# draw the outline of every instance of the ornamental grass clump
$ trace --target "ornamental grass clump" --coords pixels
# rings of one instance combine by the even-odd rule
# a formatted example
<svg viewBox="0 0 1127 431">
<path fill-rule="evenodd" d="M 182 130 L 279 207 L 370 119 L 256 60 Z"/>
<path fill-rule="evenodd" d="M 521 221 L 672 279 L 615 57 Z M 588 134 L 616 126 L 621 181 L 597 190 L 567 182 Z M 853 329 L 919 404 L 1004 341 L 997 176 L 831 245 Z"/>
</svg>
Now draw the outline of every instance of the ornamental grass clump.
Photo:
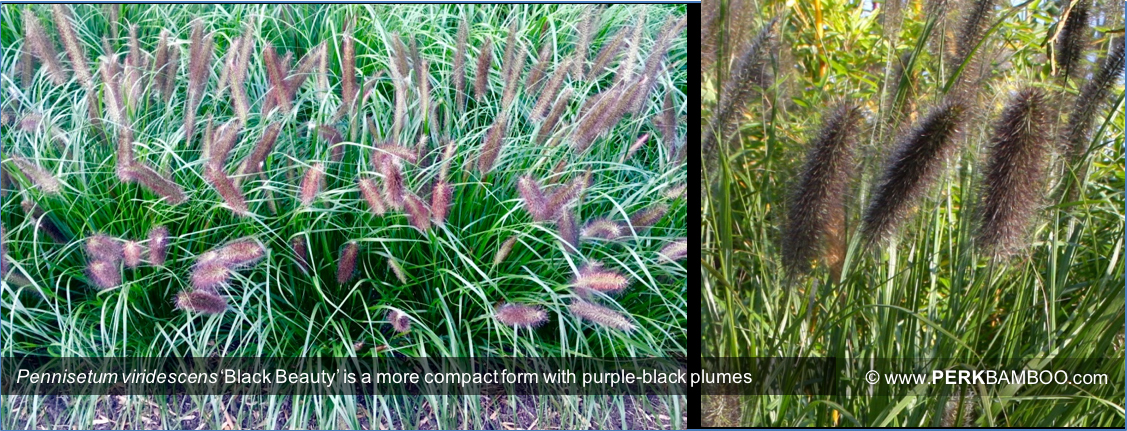
<svg viewBox="0 0 1127 431">
<path fill-rule="evenodd" d="M 499 354 L 537 355 L 563 352 L 587 357 L 660 356 L 681 350 L 684 334 L 683 267 L 660 264 L 656 250 L 684 234 L 682 208 L 661 195 L 684 180 L 683 166 L 671 166 L 653 141 L 652 120 L 661 109 L 648 99 L 634 116 L 629 101 L 647 98 L 642 61 L 659 58 L 653 92 L 684 91 L 685 50 L 677 39 L 667 58 L 650 54 L 666 15 L 683 16 L 682 9 L 654 5 L 641 22 L 632 7 L 590 11 L 549 5 L 502 16 L 487 8 L 415 8 L 396 18 L 363 7 L 267 8 L 251 5 L 190 8 L 142 5 L 110 6 L 10 6 L 9 15 L 30 9 L 40 18 L 55 11 L 55 24 L 43 21 L 45 43 L 68 49 L 54 54 L 68 80 L 56 86 L 47 67 L 30 79 L 11 77 L 15 92 L 2 99 L 4 227 L 0 229 L 0 270 L 16 295 L 4 295 L 3 310 L 13 310 L 22 322 L 63 322 L 66 334 L 99 341 L 74 344 L 58 338 L 56 325 L 17 334 L 11 345 L 75 345 L 75 355 L 97 357 L 124 351 L 146 357 L 181 350 L 198 357 L 299 356 L 358 349 L 359 342 L 381 355 L 490 357 Z M 585 244 L 584 221 L 613 213 L 615 237 L 656 224 L 636 241 Z M 586 80 L 595 53 L 621 30 L 622 37 L 595 80 Z M 5 39 L 4 60 L 17 60 L 33 42 L 17 33 Z M 578 132 L 586 134 L 582 152 L 570 147 Z M 77 58 L 84 54 L 90 78 L 81 77 Z M 614 264 L 613 270 L 584 265 L 597 260 Z M 38 278 L 26 286 L 12 277 Z M 633 149 L 628 167 L 621 155 Z"/>
</svg>

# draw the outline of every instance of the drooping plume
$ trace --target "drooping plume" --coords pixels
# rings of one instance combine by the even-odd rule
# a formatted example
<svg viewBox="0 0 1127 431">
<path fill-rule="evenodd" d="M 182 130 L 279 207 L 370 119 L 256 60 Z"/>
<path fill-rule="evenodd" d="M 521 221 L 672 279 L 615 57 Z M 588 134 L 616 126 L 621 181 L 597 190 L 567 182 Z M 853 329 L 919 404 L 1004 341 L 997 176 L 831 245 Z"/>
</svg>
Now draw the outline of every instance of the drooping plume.
<svg viewBox="0 0 1127 431">
<path fill-rule="evenodd" d="M 58 180 L 51 174 L 34 163 L 20 156 L 12 154 L 11 159 L 32 184 L 34 188 L 39 190 L 48 195 L 58 195 L 61 191 L 61 186 Z"/>
<path fill-rule="evenodd" d="M 231 179 L 222 170 L 208 170 L 205 174 L 205 178 L 216 190 L 224 200 L 228 208 L 233 211 L 236 215 L 242 216 L 246 216 L 250 214 L 245 198 L 241 190 L 235 186 Z"/>
<path fill-rule="evenodd" d="M 631 215 L 631 224 L 636 231 L 640 232 L 649 228 L 656 224 L 664 218 L 669 209 L 668 205 L 662 204 L 656 204 L 639 211 Z"/>
<path fill-rule="evenodd" d="M 123 251 L 121 241 L 115 238 L 102 234 L 97 234 L 87 238 L 85 245 L 86 255 L 93 260 L 99 260 L 112 263 L 119 262 L 123 256 Z"/>
<path fill-rule="evenodd" d="M 1124 72 L 1124 37 L 1119 37 L 1112 40 L 1110 51 L 1101 64 L 1098 70 L 1087 83 L 1083 86 L 1070 114 L 1068 124 L 1065 130 L 1065 139 L 1067 156 L 1070 161 L 1075 163 L 1079 157 L 1088 151 L 1089 132 L 1096 117 L 1101 109 L 1108 101 L 1119 76 Z"/>
<path fill-rule="evenodd" d="M 847 184 L 854 170 L 853 155 L 861 120 L 861 111 L 854 105 L 841 105 L 825 119 L 821 130 L 809 146 L 807 158 L 796 185 L 791 194 L 783 240 L 784 264 L 791 275 L 804 274 L 810 270 L 810 261 L 820 256 L 833 232 L 843 232 L 844 227 L 834 223 L 844 223 L 845 197 L 847 193 Z"/>
<path fill-rule="evenodd" d="M 606 218 L 598 218 L 589 221 L 584 227 L 581 232 L 581 237 L 592 238 L 597 238 L 607 240 L 616 240 L 626 235 L 626 228 L 619 223 Z"/>
<path fill-rule="evenodd" d="M 147 165 L 142 163 L 135 163 L 126 168 L 129 172 L 129 175 L 145 188 L 162 197 L 165 201 L 171 205 L 178 205 L 187 201 L 187 197 L 183 189 L 177 184 L 169 179 L 164 177 Z"/>
<path fill-rule="evenodd" d="M 591 263 L 580 269 L 577 276 L 573 279 L 572 286 L 581 289 L 589 289 L 604 293 L 617 293 L 626 289 L 629 284 L 629 280 L 624 276 L 614 271 L 608 270 L 598 263 Z"/>
<path fill-rule="evenodd" d="M 611 309 L 589 302 L 579 299 L 574 299 L 568 307 L 572 314 L 597 325 L 613 329 L 629 332 L 633 331 L 636 327 L 627 317 Z"/>
<path fill-rule="evenodd" d="M 135 269 L 139 267 L 144 253 L 144 250 L 140 243 L 136 241 L 126 241 L 122 247 L 125 266 L 131 269 Z"/>
<path fill-rule="evenodd" d="M 659 253 L 661 256 L 663 262 L 675 262 L 687 258 L 687 239 L 682 239 L 670 243 L 664 247 Z"/>
<path fill-rule="evenodd" d="M 433 213 L 434 220 L 438 225 L 444 225 L 452 202 L 453 192 L 453 186 L 445 181 L 440 181 L 435 183 L 432 193 L 432 198 L 431 209 Z"/>
<path fill-rule="evenodd" d="M 557 222 L 557 226 L 560 237 L 564 242 L 565 248 L 568 252 L 575 253 L 579 251 L 579 230 L 573 212 L 569 210 L 564 210 Z"/>
<path fill-rule="evenodd" d="M 395 331 L 401 334 L 409 333 L 410 329 L 411 321 L 408 315 L 400 310 L 396 309 L 391 309 L 387 314 L 387 319 Z"/>
<path fill-rule="evenodd" d="M 157 226 L 150 231 L 149 235 L 148 252 L 148 259 L 151 265 L 158 266 L 163 266 L 167 259 L 167 253 L 169 242 L 169 231 L 167 227 L 161 226 Z"/>
<path fill-rule="evenodd" d="M 350 241 L 342 248 L 337 266 L 337 282 L 342 285 L 346 284 L 352 280 L 354 276 L 359 254 L 359 247 L 358 243 L 354 241 Z"/>
<path fill-rule="evenodd" d="M 500 247 L 495 255 L 493 262 L 494 266 L 499 265 L 505 261 L 517 243 L 518 237 L 514 235 L 508 238 Z"/>
<path fill-rule="evenodd" d="M 766 87 L 770 79 L 768 68 L 775 36 L 775 29 L 777 18 L 765 25 L 738 58 L 719 96 L 718 105 L 712 120 L 701 139 L 702 152 L 714 159 L 716 143 L 728 135 L 729 122 L 743 107 L 756 89 Z"/>
<path fill-rule="evenodd" d="M 1000 257 L 1009 255 L 1021 249 L 1030 222 L 1041 202 L 1046 169 L 1045 165 L 1051 149 L 1049 130 L 1051 124 L 1044 94 L 1041 90 L 1031 89 L 1022 90 L 1010 101 L 994 131 L 991 141 L 989 162 L 986 168 L 982 194 L 980 226 L 978 233 L 978 247 Z"/>
<path fill-rule="evenodd" d="M 380 193 L 373 179 L 369 178 L 360 178 L 358 181 L 358 185 L 362 196 L 367 202 L 371 210 L 374 215 L 381 216 L 386 213 L 386 208 L 380 195 Z"/>
<path fill-rule="evenodd" d="M 113 262 L 109 262 L 101 260 L 93 260 L 87 264 L 87 275 L 91 282 L 97 287 L 102 290 L 114 288 L 121 284 L 121 276 L 118 264 Z"/>
<path fill-rule="evenodd" d="M 483 100 L 488 89 L 488 77 L 492 59 L 492 43 L 491 39 L 486 39 L 485 43 L 481 49 L 477 64 L 477 68 L 475 71 L 475 97 L 479 102 Z"/>
<path fill-rule="evenodd" d="M 412 225 L 421 232 L 425 232 L 429 230 L 431 226 L 431 219 L 430 210 L 426 203 L 413 193 L 409 193 L 405 196 L 404 203 L 408 218 Z"/>
<path fill-rule="evenodd" d="M 478 161 L 478 169 L 482 174 L 486 174 L 493 170 L 502 150 L 503 142 L 507 132 L 507 115 L 503 112 L 495 120 L 494 124 L 489 128 L 484 141 L 481 154 Z"/>
<path fill-rule="evenodd" d="M 389 258 L 388 261 L 389 265 L 397 279 L 403 284 L 407 284 L 408 282 L 407 274 L 398 261 L 393 258 Z"/>
<path fill-rule="evenodd" d="M 534 328 L 543 325 L 548 319 L 547 313 L 539 306 L 520 304 L 507 303 L 497 307 L 495 314 L 495 318 L 504 325 L 520 328 Z"/>
<path fill-rule="evenodd" d="M 964 107 L 956 102 L 949 102 L 936 107 L 909 132 L 900 139 L 875 190 L 871 201 L 863 218 L 862 234 L 870 243 L 891 237 L 900 222 L 907 217 L 913 205 L 925 195 L 941 171 L 947 156 L 954 148 L 953 139 L 962 123 Z"/>
<path fill-rule="evenodd" d="M 324 171 L 323 164 L 319 162 L 315 162 L 307 171 L 302 180 L 299 193 L 299 197 L 302 205 L 307 206 L 311 205 L 320 191 L 324 178 Z"/>
<path fill-rule="evenodd" d="M 531 215 L 535 222 L 550 221 L 550 215 L 547 206 L 547 202 L 541 190 L 539 183 L 530 176 L 524 175 L 518 181 L 518 189 L 523 200 L 526 209 Z"/>
<path fill-rule="evenodd" d="M 307 244 L 305 238 L 301 236 L 291 239 L 291 247 L 300 270 L 307 274 L 310 272 L 309 255 Z"/>
<path fill-rule="evenodd" d="M 21 207 L 31 223 L 33 223 L 39 232 L 48 236 L 55 242 L 61 244 L 65 244 L 69 242 L 68 236 L 64 234 L 57 224 L 49 217 L 47 213 L 34 202 L 30 200 L 25 200 L 21 202 Z"/>
<path fill-rule="evenodd" d="M 207 291 L 198 290 L 192 291 L 183 291 L 178 294 L 176 300 L 176 307 L 182 310 L 195 312 L 210 315 L 216 315 L 221 314 L 226 311 L 228 304 L 227 300 L 223 297 Z"/>
</svg>

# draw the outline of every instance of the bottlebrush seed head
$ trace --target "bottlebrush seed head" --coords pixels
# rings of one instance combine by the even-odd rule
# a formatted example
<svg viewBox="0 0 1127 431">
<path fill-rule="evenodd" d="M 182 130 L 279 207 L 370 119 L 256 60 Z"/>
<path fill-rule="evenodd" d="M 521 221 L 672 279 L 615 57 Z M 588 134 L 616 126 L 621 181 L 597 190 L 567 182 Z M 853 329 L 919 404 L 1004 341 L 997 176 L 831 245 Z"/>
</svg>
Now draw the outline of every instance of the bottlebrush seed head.
<svg viewBox="0 0 1127 431">
<path fill-rule="evenodd" d="M 629 280 L 624 276 L 616 272 L 605 269 L 600 264 L 594 263 L 581 268 L 578 274 L 573 280 L 573 287 L 589 289 L 605 293 L 616 293 L 625 290 L 629 284 Z"/>
<path fill-rule="evenodd" d="M 507 131 L 507 121 L 506 114 L 502 113 L 496 118 L 494 123 L 489 129 L 486 135 L 481 154 L 478 161 L 478 169 L 483 175 L 492 171 L 501 152 L 503 146 L 503 142 Z"/>
<path fill-rule="evenodd" d="M 387 319 L 395 331 L 402 334 L 406 334 L 410 331 L 411 321 L 409 316 L 405 313 L 397 309 L 390 309 L 387 315 Z"/>
<path fill-rule="evenodd" d="M 599 218 L 588 221 L 581 232 L 581 237 L 594 238 L 598 238 L 606 240 L 615 240 L 624 236 L 624 228 L 621 224 L 606 218 Z"/>
<path fill-rule="evenodd" d="M 88 263 L 87 272 L 88 277 L 97 288 L 104 290 L 113 288 L 121 285 L 121 277 L 119 268 L 117 263 L 100 260 L 94 260 Z"/>
<path fill-rule="evenodd" d="M 183 291 L 178 294 L 176 300 L 176 307 L 182 310 L 195 312 L 203 314 L 216 315 L 224 313 L 227 309 L 228 303 L 225 298 L 213 293 L 205 291 L 196 290 L 194 291 Z"/>
<path fill-rule="evenodd" d="M 59 195 L 61 188 L 59 181 L 52 175 L 45 170 L 34 163 L 20 156 L 12 155 L 11 159 L 25 176 L 40 190 L 45 194 L 54 195 Z"/>
<path fill-rule="evenodd" d="M 6 243 L 6 237 L 4 233 L 4 229 L 3 225 L 0 225 L 0 278 L 7 274 L 7 270 Z"/>
<path fill-rule="evenodd" d="M 492 59 L 492 43 L 491 39 L 487 39 L 481 49 L 477 64 L 475 79 L 475 96 L 478 101 L 483 101 L 488 88 L 488 77 Z"/>
<path fill-rule="evenodd" d="M 244 238 L 232 242 L 218 250 L 218 263 L 233 269 L 247 268 L 255 265 L 265 257 L 265 247 L 258 240 L 251 238 Z"/>
<path fill-rule="evenodd" d="M 504 325 L 520 328 L 535 328 L 544 324 L 548 319 L 547 313 L 540 307 L 530 305 L 506 303 L 498 307 L 495 312 L 495 318 Z"/>
<path fill-rule="evenodd" d="M 220 170 L 208 169 L 205 175 L 206 178 L 224 200 L 229 208 L 237 215 L 242 216 L 248 216 L 250 213 L 243 194 L 226 174 Z"/>
<path fill-rule="evenodd" d="M 659 252 L 662 257 L 662 261 L 667 262 L 675 262 L 687 258 L 687 253 L 686 249 L 687 243 L 687 239 L 682 239 L 668 244 Z"/>
<path fill-rule="evenodd" d="M 359 251 L 359 245 L 354 241 L 350 241 L 343 247 L 338 261 L 337 276 L 337 282 L 342 285 L 349 283 L 353 279 L 357 263 Z"/>
<path fill-rule="evenodd" d="M 593 303 L 578 299 L 574 299 L 568 307 L 572 314 L 597 325 L 627 332 L 633 331 L 636 327 L 627 317 L 613 310 Z"/>
<path fill-rule="evenodd" d="M 311 205 L 320 191 L 324 177 L 324 169 L 322 163 L 316 162 L 308 169 L 302 181 L 299 194 L 300 200 L 303 206 L 307 206 Z"/>
<path fill-rule="evenodd" d="M 300 270 L 308 274 L 310 270 L 308 247 L 304 237 L 299 236 L 292 239 L 291 242 L 291 247 Z"/>
<path fill-rule="evenodd" d="M 231 269 L 218 262 L 212 262 L 193 269 L 191 275 L 191 284 L 196 290 L 214 293 L 218 292 L 219 288 L 225 285 L 229 282 L 231 275 Z"/>
<path fill-rule="evenodd" d="M 373 214 L 379 216 L 383 216 L 386 212 L 386 208 L 374 181 L 369 178 L 362 178 L 358 180 L 358 184 L 361 194 L 368 204 Z"/>
<path fill-rule="evenodd" d="M 546 200 L 537 181 L 530 176 L 524 175 L 518 181 L 518 188 L 527 209 L 534 221 L 539 222 L 546 221 L 550 219 L 549 213 Z"/>
<path fill-rule="evenodd" d="M 1021 91 L 1008 105 L 995 129 L 990 148 L 990 157 L 985 172 L 981 205 L 981 220 L 978 235 L 978 246 L 1002 258 L 1021 249 L 1029 223 L 1041 203 L 1047 161 L 1051 150 L 1049 110 L 1045 104 L 1045 94 L 1040 90 L 1031 88 Z"/>
<path fill-rule="evenodd" d="M 445 223 L 452 200 L 453 187 L 448 183 L 444 181 L 440 181 L 435 183 L 432 193 L 432 199 L 431 208 L 433 212 L 434 220 L 437 224 L 442 225 Z"/>
<path fill-rule="evenodd" d="M 643 230 L 653 226 L 665 216 L 669 209 L 668 205 L 662 204 L 656 204 L 648 208 L 637 212 L 631 215 L 631 223 L 634 228 L 638 230 Z"/>
<path fill-rule="evenodd" d="M 784 231 L 783 252 L 785 265 L 792 275 L 805 274 L 811 267 L 810 262 L 820 255 L 832 230 L 843 231 L 838 221 L 844 221 L 844 213 L 846 188 L 853 171 L 853 153 L 861 121 L 861 111 L 853 105 L 842 105 L 827 116 L 819 133 L 811 142 L 806 161 L 798 182 L 791 194 L 787 223 Z"/>
<path fill-rule="evenodd" d="M 1089 37 L 1089 9 L 1090 5 L 1088 0 L 1081 0 L 1073 4 L 1056 40 L 1056 49 L 1057 59 L 1060 69 L 1060 76 L 1066 77 L 1075 74 L 1075 70 L 1083 56 Z"/>
<path fill-rule="evenodd" d="M 103 234 L 97 234 L 87 238 L 85 247 L 87 255 L 92 259 L 99 260 L 111 263 L 115 263 L 121 260 L 123 256 L 123 248 L 120 240 Z"/>
<path fill-rule="evenodd" d="M 399 281 L 404 284 L 408 283 L 407 275 L 405 271 L 398 262 L 393 258 L 389 258 L 388 261 L 391 268 L 393 272 Z"/>
<path fill-rule="evenodd" d="M 508 238 L 501 246 L 495 256 L 493 264 L 495 265 L 499 265 L 505 261 L 510 253 L 511 253 L 517 242 L 518 238 L 515 235 Z"/>
<path fill-rule="evenodd" d="M 413 193 L 406 196 L 404 201 L 407 214 L 409 220 L 413 226 L 422 232 L 428 231 L 431 226 L 431 219 L 430 210 L 425 202 Z"/>
<path fill-rule="evenodd" d="M 158 266 L 163 266 L 167 258 L 167 251 L 169 243 L 169 230 L 163 226 L 157 226 L 150 231 L 149 236 L 149 241 L 148 245 L 149 255 L 148 259 L 151 265 Z"/>
<path fill-rule="evenodd" d="M 578 252 L 580 244 L 579 241 L 579 231 L 572 211 L 564 211 L 557 222 L 560 237 L 566 246 L 565 249 L 569 252 Z"/>
<path fill-rule="evenodd" d="M 125 266 L 131 269 L 135 269 L 140 266 L 144 251 L 140 243 L 136 241 L 126 241 L 122 247 Z"/>
<path fill-rule="evenodd" d="M 383 194 L 384 202 L 396 210 L 402 210 L 404 205 L 404 189 L 402 173 L 398 164 L 393 162 L 381 163 L 381 172 L 383 176 Z"/>
<path fill-rule="evenodd" d="M 871 243 L 892 236 L 900 222 L 907 217 L 914 203 L 925 194 L 941 171 L 944 161 L 954 146 L 952 141 L 962 122 L 964 107 L 958 103 L 946 103 L 936 108 L 920 121 L 913 131 L 901 138 L 874 193 L 869 206 L 863 218 L 862 235 Z"/>
<path fill-rule="evenodd" d="M 66 84 L 68 78 L 58 59 L 57 50 L 39 20 L 29 8 L 25 8 L 22 13 L 25 35 L 25 49 L 29 49 L 39 60 L 47 70 L 49 79 L 56 85 L 61 86 Z"/>
<path fill-rule="evenodd" d="M 186 202 L 187 198 L 183 190 L 179 185 L 164 177 L 148 166 L 141 163 L 136 162 L 126 169 L 133 170 L 133 176 L 137 182 L 154 193 L 161 196 L 171 205 L 177 205 Z"/>
<path fill-rule="evenodd" d="M 79 42 L 71 25 L 71 14 L 69 6 L 61 4 L 53 4 L 52 9 L 56 29 L 58 32 L 76 75 L 82 85 L 88 88 L 91 84 L 91 74 L 87 64 L 86 55 Z"/>
</svg>

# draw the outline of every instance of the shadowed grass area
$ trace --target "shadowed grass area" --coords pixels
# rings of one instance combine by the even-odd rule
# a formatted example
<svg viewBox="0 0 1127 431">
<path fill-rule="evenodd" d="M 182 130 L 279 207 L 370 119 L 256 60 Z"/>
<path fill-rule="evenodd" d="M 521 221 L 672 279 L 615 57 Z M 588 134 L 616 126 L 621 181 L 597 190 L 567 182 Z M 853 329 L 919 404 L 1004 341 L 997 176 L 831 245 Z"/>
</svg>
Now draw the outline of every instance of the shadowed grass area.
<svg viewBox="0 0 1127 431">
<path fill-rule="evenodd" d="M 702 357 L 936 358 L 940 369 L 1044 369 L 1043 358 L 1102 358 L 1097 365 L 1076 372 L 1104 374 L 1109 384 L 1079 388 L 1040 384 L 1001 384 L 992 386 L 902 385 L 885 395 L 873 396 L 856 366 L 835 395 L 710 396 L 702 399 L 702 423 L 716 426 L 803 427 L 1072 426 L 1121 427 L 1124 423 L 1124 103 L 1121 73 L 1122 3 L 1113 2 L 1094 9 L 1083 28 L 1092 37 L 1064 42 L 1070 50 L 1082 45 L 1084 56 L 1063 68 L 1050 50 L 1068 2 L 881 2 L 879 11 L 840 1 L 799 2 L 728 0 L 704 5 L 702 44 L 706 47 L 702 86 L 702 135 L 724 132 L 713 154 L 702 153 L 703 178 L 712 178 L 701 198 Z M 852 176 L 839 206 L 815 213 L 799 207 L 799 221 L 844 211 L 846 241 L 839 271 L 826 263 L 839 257 L 809 249 L 810 276 L 788 276 L 785 259 L 798 253 L 784 249 L 791 190 L 812 180 L 806 156 L 818 142 L 819 130 L 839 103 L 856 103 L 866 113 Z M 752 35 L 773 22 L 779 45 L 751 63 L 766 64 L 769 80 L 741 101 L 725 100 L 729 60 L 754 47 Z M 1030 88 L 1046 94 L 1045 112 L 1001 118 L 1006 106 Z M 930 112 L 953 103 L 965 105 L 964 119 L 928 131 Z M 895 221 L 898 228 L 871 233 L 886 240 L 869 245 L 861 226 L 870 213 Z M 910 143 L 936 138 L 938 129 L 950 134 L 949 152 L 926 153 Z M 1093 115 L 1080 133 L 1084 155 L 1075 159 L 1067 153 L 1071 124 Z M 983 241 L 1005 242 L 1012 258 L 997 257 Z M 979 238 L 983 213 L 998 217 Z M 890 193 L 903 197 L 894 208 L 878 199 Z M 1096 87 L 1110 89 L 1097 98 L 1080 96 Z M 1014 156 L 1014 145 L 1042 146 Z M 712 122 L 722 114 L 737 119 L 728 124 Z M 992 153 L 1002 158 L 986 176 Z M 729 116 L 730 103 L 737 103 L 740 115 Z"/>
<path fill-rule="evenodd" d="M 660 251 L 686 237 L 685 196 L 667 192 L 685 184 L 682 119 L 687 80 L 683 6 L 610 6 L 594 11 L 588 52 L 573 52 L 590 6 L 330 6 L 308 5 L 72 6 L 73 33 L 95 76 L 90 92 L 72 73 L 48 5 L 7 5 L 0 10 L 3 102 L 3 166 L 16 183 L 5 188 L 1 217 L 11 272 L 4 282 L 0 304 L 3 354 L 47 354 L 59 356 L 486 356 L 669 357 L 687 355 L 686 273 L 682 260 L 666 259 Z M 349 397 L 251 398 L 196 397 L 123 401 L 108 397 L 6 397 L 3 404 L 4 427 L 301 428 L 685 428 L 685 397 Z M 177 309 L 178 294 L 191 290 L 192 265 L 207 251 L 246 236 L 262 242 L 267 254 L 256 266 L 231 272 L 228 285 L 219 289 L 229 308 L 214 316 Z M 97 290 L 89 277 L 83 239 L 98 233 L 141 242 L 157 225 L 169 228 L 165 265 L 123 270 L 119 285 Z M 536 222 L 524 208 L 516 184 L 524 174 L 539 179 L 548 195 L 590 177 L 583 191 L 562 205 L 578 223 L 606 216 L 624 231 L 613 241 L 562 236 L 554 220 Z M 53 83 L 57 70 L 25 66 L 24 13 L 42 25 L 69 80 Z M 580 298 L 572 282 L 583 267 L 596 262 L 630 281 L 622 292 Z M 540 66 L 546 78 L 579 60 L 579 73 L 561 73 L 552 126 L 545 127 L 535 111 L 546 84 L 524 83 L 527 71 Z M 197 107 L 188 93 L 194 24 L 214 40 Z M 368 177 L 381 193 L 394 172 L 401 180 L 406 204 L 378 215 L 357 180 Z M 579 130 L 599 97 L 608 101 L 627 100 L 639 108 L 597 123 L 598 129 Z M 508 325 L 493 316 L 501 304 L 525 304 L 543 312 L 546 323 Z M 130 82 L 131 67 L 157 64 L 164 33 L 178 56 L 170 86 L 159 71 L 144 70 Z M 59 181 L 60 193 L 51 195 L 18 169 L 16 155 L 33 161 Z M 600 47 L 637 24 L 642 24 L 604 70 L 590 70 Z M 596 302 L 629 321 L 593 324 L 570 310 L 580 301 Z M 477 169 L 487 135 L 498 117 L 507 118 L 490 169 Z M 21 202 L 35 203 L 67 240 L 52 241 L 21 208 Z M 465 106 L 456 106 L 455 73 L 484 78 L 481 96 L 467 90 Z M 115 92 L 98 71 L 112 55 L 121 66 L 124 86 Z M 135 184 L 121 183 L 123 160 L 131 158 L 153 170 Z M 153 176 L 167 177 L 187 195 L 181 205 L 162 198 Z M 225 161 L 217 138 L 229 122 L 241 129 Z M 465 70 L 454 70 L 459 24 L 467 23 Z M 323 42 L 326 57 L 312 62 L 300 87 L 285 87 Z M 668 209 L 656 219 L 632 225 L 632 215 L 656 207 Z M 410 332 L 396 331 L 388 317 L 392 311 L 408 316 Z M 248 112 L 242 112 L 241 96 L 221 82 L 244 82 Z M 483 71 L 475 67 L 488 40 L 493 59 Z M 265 157 L 256 146 L 263 136 L 277 134 Z M 671 95 L 676 125 L 661 123 Z M 515 239 L 507 258 L 495 262 L 498 250 L 508 240 Z M 131 157 L 119 144 L 126 128 L 132 135 Z M 355 82 L 342 76 L 355 50 Z M 249 57 L 228 57 L 235 46 L 252 47 Z M 303 185 L 303 176 L 323 165 L 323 176 Z M 195 110 L 194 128 L 185 127 L 186 110 Z M 639 135 L 651 138 L 627 157 Z M 229 66 L 248 60 L 245 76 Z M 263 161 L 260 168 L 239 166 L 247 159 Z M 111 112 L 119 98 L 125 101 L 120 116 Z M 350 22 L 355 44 L 345 43 Z M 136 50 L 129 39 L 135 25 Z"/>
</svg>

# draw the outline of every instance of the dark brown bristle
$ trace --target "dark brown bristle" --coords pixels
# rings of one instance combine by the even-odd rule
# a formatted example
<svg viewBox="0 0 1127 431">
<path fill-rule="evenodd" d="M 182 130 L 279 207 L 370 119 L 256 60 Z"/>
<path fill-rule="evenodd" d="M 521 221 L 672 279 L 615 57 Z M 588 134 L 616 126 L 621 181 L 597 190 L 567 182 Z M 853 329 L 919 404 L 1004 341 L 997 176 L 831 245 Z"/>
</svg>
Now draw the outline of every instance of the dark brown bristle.
<svg viewBox="0 0 1127 431">
<path fill-rule="evenodd" d="M 484 175 L 493 170 L 502 150 L 504 139 L 507 133 L 507 115 L 503 113 L 497 117 L 492 125 L 487 132 L 483 145 L 481 154 L 478 161 L 478 171 Z"/>
<path fill-rule="evenodd" d="M 477 63 L 477 67 L 475 71 L 475 97 L 480 103 L 485 97 L 487 92 L 489 72 L 492 60 L 492 40 L 486 39 L 485 43 L 481 49 Z"/>
<path fill-rule="evenodd" d="M 80 43 L 74 31 L 71 21 L 73 17 L 69 6 L 61 4 L 53 4 L 52 9 L 55 25 L 71 63 L 71 65 L 75 72 L 76 77 L 84 87 L 90 87 L 92 84 L 92 76 L 88 66 L 85 52 Z"/>
<path fill-rule="evenodd" d="M 923 197 L 941 171 L 946 157 L 954 148 L 953 140 L 962 123 L 964 107 L 956 102 L 948 102 L 935 108 L 915 126 L 913 130 L 901 138 L 875 191 L 863 219 L 862 235 L 871 243 L 891 237 L 901 221 L 907 217 L 914 203 Z M 791 262 L 799 263 L 797 258 Z"/>
<path fill-rule="evenodd" d="M 307 244 L 304 237 L 299 236 L 292 239 L 291 242 L 291 247 L 298 265 L 299 269 L 303 272 L 308 274 L 310 272 L 309 255 Z"/>
<path fill-rule="evenodd" d="M 68 77 L 59 60 L 54 43 L 49 37 L 39 20 L 29 8 L 25 8 L 22 15 L 25 35 L 25 49 L 29 49 L 39 60 L 47 70 L 48 77 L 56 85 L 61 86 L 66 84 Z"/>
<path fill-rule="evenodd" d="M 467 33 L 466 20 L 460 20 L 457 36 L 457 42 L 453 66 L 453 71 L 456 95 L 456 108 L 458 112 L 463 112 L 465 108 L 465 57 Z"/>
<path fill-rule="evenodd" d="M 847 193 L 847 184 L 853 172 L 853 153 L 860 127 L 861 115 L 859 108 L 851 105 L 841 105 L 826 118 L 819 133 L 811 143 L 806 161 L 791 196 L 784 233 L 783 261 L 791 275 L 804 274 L 810 269 L 810 263 L 824 248 L 830 231 L 834 229 L 835 215 L 844 212 L 844 197 Z"/>
<path fill-rule="evenodd" d="M 1046 169 L 1045 165 L 1051 150 L 1049 129 L 1051 125 L 1043 91 L 1035 89 L 1026 89 L 1017 94 L 1004 111 L 991 140 L 989 163 L 986 168 L 983 186 L 978 244 L 981 249 L 1000 257 L 1010 255 L 1021 248 L 1029 224 L 1041 202 Z"/>
<path fill-rule="evenodd" d="M 249 215 L 249 209 L 246 203 L 245 198 L 241 190 L 235 186 L 233 182 L 224 172 L 217 170 L 211 170 L 205 173 L 205 178 L 216 190 L 226 203 L 229 208 L 237 215 L 244 216 Z"/>
<path fill-rule="evenodd" d="M 1060 69 L 1059 76 L 1066 77 L 1075 75 L 1089 40 L 1091 31 L 1089 27 L 1090 4 L 1089 0 L 1081 0 L 1073 4 L 1067 12 L 1067 17 L 1056 39 L 1056 59 Z"/>
</svg>

